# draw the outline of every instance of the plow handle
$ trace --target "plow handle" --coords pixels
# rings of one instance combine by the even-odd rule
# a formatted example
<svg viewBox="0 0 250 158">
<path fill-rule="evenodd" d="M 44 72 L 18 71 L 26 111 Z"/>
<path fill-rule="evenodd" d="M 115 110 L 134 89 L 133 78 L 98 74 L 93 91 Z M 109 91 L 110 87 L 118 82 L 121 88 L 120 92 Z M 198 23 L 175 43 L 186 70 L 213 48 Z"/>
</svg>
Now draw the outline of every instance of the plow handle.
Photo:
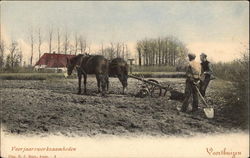
<svg viewBox="0 0 250 158">
<path fill-rule="evenodd" d="M 158 87 L 162 89 L 169 90 L 170 88 L 169 87 L 165 87 L 153 82 L 145 80 L 139 77 L 132 75 L 127 75 L 130 77 L 144 82 Z"/>
</svg>

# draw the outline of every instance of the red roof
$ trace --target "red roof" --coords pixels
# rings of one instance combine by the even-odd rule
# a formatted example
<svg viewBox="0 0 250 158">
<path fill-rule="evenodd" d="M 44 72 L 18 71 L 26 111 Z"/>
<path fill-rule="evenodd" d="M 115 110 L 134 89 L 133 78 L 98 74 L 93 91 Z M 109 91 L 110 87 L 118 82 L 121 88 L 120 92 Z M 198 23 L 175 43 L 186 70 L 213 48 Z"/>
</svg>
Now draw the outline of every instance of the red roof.
<svg viewBox="0 0 250 158">
<path fill-rule="evenodd" d="M 44 53 L 42 57 L 39 59 L 35 65 L 35 66 L 38 65 L 46 65 L 48 67 L 66 67 L 67 61 L 66 57 L 67 58 L 69 58 L 69 59 L 75 56 L 76 55 L 61 54 L 57 54 L 53 53 L 53 54 L 48 53 Z"/>
</svg>

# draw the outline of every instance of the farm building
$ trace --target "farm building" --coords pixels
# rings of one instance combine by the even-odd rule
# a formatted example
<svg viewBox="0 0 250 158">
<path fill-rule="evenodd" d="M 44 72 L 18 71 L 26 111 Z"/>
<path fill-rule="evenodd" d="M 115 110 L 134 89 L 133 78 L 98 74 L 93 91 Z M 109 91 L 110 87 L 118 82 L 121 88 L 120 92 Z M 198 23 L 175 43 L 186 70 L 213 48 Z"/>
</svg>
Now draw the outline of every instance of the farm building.
<svg viewBox="0 0 250 158">
<path fill-rule="evenodd" d="M 40 59 L 39 59 L 35 65 L 35 70 L 38 71 L 44 71 L 58 72 L 62 72 L 66 71 L 67 58 L 69 58 L 69 59 L 75 56 L 75 55 L 62 54 L 50 53 L 44 53 Z"/>
</svg>

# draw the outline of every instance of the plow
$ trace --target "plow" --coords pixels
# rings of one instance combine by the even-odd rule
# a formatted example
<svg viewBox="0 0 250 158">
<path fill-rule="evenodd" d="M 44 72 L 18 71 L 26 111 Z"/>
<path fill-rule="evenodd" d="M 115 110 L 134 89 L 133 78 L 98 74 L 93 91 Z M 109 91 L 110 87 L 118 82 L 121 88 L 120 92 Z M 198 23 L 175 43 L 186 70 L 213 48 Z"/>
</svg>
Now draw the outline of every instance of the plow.
<svg viewBox="0 0 250 158">
<path fill-rule="evenodd" d="M 173 97 L 173 93 L 179 97 L 183 99 L 184 99 L 184 94 L 180 92 L 175 91 L 168 83 L 167 86 L 165 86 L 161 85 L 157 80 L 151 79 L 144 79 L 143 77 L 139 77 L 134 75 L 128 75 L 128 77 L 141 81 L 142 81 L 141 89 L 139 91 L 138 96 L 140 97 L 144 97 L 148 96 L 155 97 L 166 96 L 166 93 L 169 91 L 171 93 L 171 97 L 169 98 Z M 207 103 L 204 98 L 201 94 L 198 88 L 196 86 L 196 89 L 202 102 L 205 106 L 205 108 L 203 108 L 203 110 L 207 118 L 213 118 L 214 116 L 214 109 L 210 106 Z"/>
<path fill-rule="evenodd" d="M 143 85 L 142 83 L 141 88 L 139 92 L 139 93 L 141 96 L 142 97 L 148 96 L 155 97 L 165 96 L 168 91 L 172 90 L 172 89 L 169 84 L 166 86 L 161 85 L 157 80 L 151 79 L 144 79 L 143 77 L 139 77 L 134 75 L 128 75 L 128 77 L 141 81 L 142 81 Z"/>
</svg>

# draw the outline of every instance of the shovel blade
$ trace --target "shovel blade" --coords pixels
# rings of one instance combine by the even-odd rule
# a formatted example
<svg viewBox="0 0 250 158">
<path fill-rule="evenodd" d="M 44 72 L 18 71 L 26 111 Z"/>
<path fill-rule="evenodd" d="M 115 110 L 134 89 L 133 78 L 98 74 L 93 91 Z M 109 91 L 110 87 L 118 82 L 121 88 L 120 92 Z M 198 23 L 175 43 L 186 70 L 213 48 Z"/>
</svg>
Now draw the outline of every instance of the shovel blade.
<svg viewBox="0 0 250 158">
<path fill-rule="evenodd" d="M 203 110 L 207 118 L 213 118 L 214 116 L 214 109 L 212 108 L 204 108 Z"/>
</svg>

